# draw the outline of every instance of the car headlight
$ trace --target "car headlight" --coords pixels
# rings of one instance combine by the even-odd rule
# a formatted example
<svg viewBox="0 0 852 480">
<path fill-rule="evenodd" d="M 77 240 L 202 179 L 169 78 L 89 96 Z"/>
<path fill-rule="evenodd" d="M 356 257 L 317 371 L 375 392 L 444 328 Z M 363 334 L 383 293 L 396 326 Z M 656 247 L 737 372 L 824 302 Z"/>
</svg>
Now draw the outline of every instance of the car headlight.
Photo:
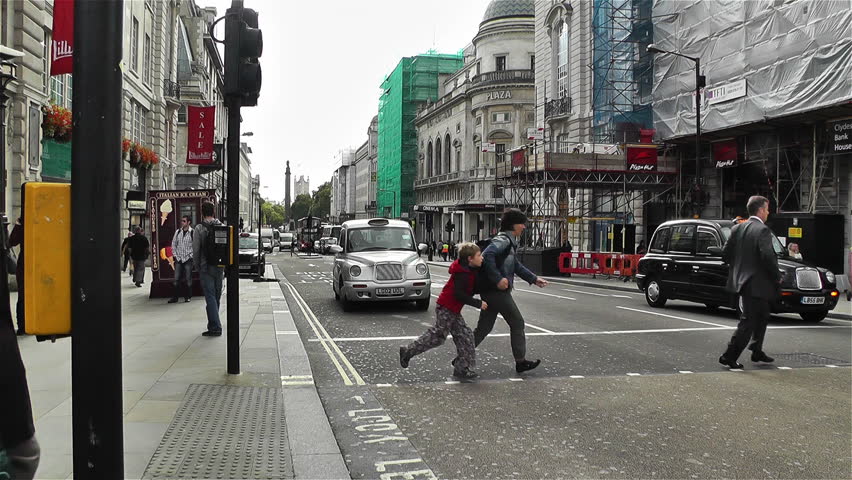
<svg viewBox="0 0 852 480">
<path fill-rule="evenodd" d="M 349 270 L 350 276 L 355 277 L 356 277 L 360 276 L 362 272 L 360 267 L 356 265 L 352 265 Z"/>
<path fill-rule="evenodd" d="M 835 283 L 836 281 L 836 277 L 834 273 L 830 271 L 826 271 L 825 274 L 826 280 L 830 283 Z"/>
<path fill-rule="evenodd" d="M 428 268 L 425 264 L 421 263 L 420 263 L 416 265 L 416 272 L 421 275 L 425 276 L 428 272 Z"/>
</svg>

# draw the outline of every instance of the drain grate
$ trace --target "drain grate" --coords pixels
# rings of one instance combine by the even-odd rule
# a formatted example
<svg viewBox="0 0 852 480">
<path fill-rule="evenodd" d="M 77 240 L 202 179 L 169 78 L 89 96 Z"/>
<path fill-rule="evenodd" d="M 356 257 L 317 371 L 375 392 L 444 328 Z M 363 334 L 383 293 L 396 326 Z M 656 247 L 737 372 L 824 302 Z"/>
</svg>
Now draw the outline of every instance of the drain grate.
<svg viewBox="0 0 852 480">
<path fill-rule="evenodd" d="M 189 388 L 183 402 L 153 456 L 143 476 L 146 479 L 255 479 L 264 480 L 293 478 L 293 474 L 280 389 L 255 387 L 192 384 Z"/>
<path fill-rule="evenodd" d="M 848 365 L 850 362 L 809 353 L 783 353 L 774 355 L 777 359 L 782 360 L 786 363 L 791 363 L 803 365 Z"/>
</svg>

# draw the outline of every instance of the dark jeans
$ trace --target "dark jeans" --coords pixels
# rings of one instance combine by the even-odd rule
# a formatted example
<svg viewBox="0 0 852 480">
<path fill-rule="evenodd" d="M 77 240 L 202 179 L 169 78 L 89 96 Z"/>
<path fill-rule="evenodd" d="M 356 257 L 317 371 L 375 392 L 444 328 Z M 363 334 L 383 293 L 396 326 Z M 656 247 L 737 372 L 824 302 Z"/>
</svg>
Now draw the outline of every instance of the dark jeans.
<svg viewBox="0 0 852 480">
<path fill-rule="evenodd" d="M 206 310 L 208 321 L 207 330 L 213 332 L 221 332 L 222 328 L 219 316 L 220 301 L 223 287 L 224 269 L 220 267 L 202 266 L 200 273 L 200 279 L 206 302 Z"/>
<path fill-rule="evenodd" d="M 477 326 L 474 332 L 475 343 L 477 347 L 493 329 L 498 314 L 501 314 L 509 326 L 512 351 L 516 361 L 524 360 L 526 355 L 526 343 L 524 330 L 525 326 L 523 317 L 513 299 L 509 290 L 503 291 L 485 292 L 481 294 L 481 299 L 488 304 L 488 310 L 481 310 Z"/>
<path fill-rule="evenodd" d="M 0 391 L 2 395 L 0 399 L 0 435 L 2 435 L 2 441 L 6 448 L 13 447 L 18 445 L 34 436 L 34 427 L 31 404 L 25 369 L 20 353 L 17 340 L 12 329 L 5 323 L 0 322 L 0 373 Z"/>
<path fill-rule="evenodd" d="M 746 285 L 742 299 L 744 312 L 724 354 L 725 359 L 736 361 L 748 344 L 749 340 L 753 338 L 751 349 L 755 352 L 762 352 L 765 335 L 771 312 L 770 300 L 750 296 Z"/>
<path fill-rule="evenodd" d="M 144 283 L 144 279 L 146 264 L 146 260 L 133 260 L 134 269 L 133 282 L 138 284 Z"/>
<path fill-rule="evenodd" d="M 25 299 L 24 286 L 24 281 L 23 274 L 19 274 L 21 275 L 16 275 L 16 279 L 18 287 L 18 296 L 16 304 L 16 310 L 17 326 L 18 330 L 22 332 L 25 331 L 25 308 L 24 303 Z"/>
<path fill-rule="evenodd" d="M 177 261 L 175 264 L 175 278 L 173 284 L 174 288 L 173 297 L 175 299 L 179 298 L 181 283 L 184 283 L 186 287 L 186 291 L 184 297 L 188 299 L 192 297 L 192 277 L 193 263 L 191 259 L 185 262 L 181 262 Z"/>
</svg>

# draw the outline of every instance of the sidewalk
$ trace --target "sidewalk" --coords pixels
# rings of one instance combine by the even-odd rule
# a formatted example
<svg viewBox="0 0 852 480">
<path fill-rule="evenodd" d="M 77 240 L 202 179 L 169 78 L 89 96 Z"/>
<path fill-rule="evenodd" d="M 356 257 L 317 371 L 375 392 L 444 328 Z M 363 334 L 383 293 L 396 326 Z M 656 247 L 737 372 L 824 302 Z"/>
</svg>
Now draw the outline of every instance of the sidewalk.
<svg viewBox="0 0 852 480">
<path fill-rule="evenodd" d="M 191 303 L 166 304 L 167 299 L 148 299 L 148 289 L 135 287 L 123 276 L 123 364 L 125 479 L 150 478 L 350 478 L 312 380 L 310 364 L 278 282 L 256 283 L 249 279 L 240 280 L 240 329 L 241 375 L 226 374 L 226 337 L 200 337 L 206 326 L 204 299 L 196 296 Z M 71 339 L 39 343 L 32 337 L 18 337 L 27 372 L 42 457 L 36 479 L 68 479 L 72 473 L 71 380 Z M 223 291 L 221 315 L 225 324 L 225 295 Z M 275 277 L 271 267 L 267 266 L 267 278 Z"/>
<path fill-rule="evenodd" d="M 542 276 L 550 282 L 582 287 L 595 288 L 632 293 L 640 292 L 637 285 L 632 280 L 626 281 L 614 277 L 609 279 L 604 276 L 578 275 L 575 274 L 570 277 L 564 276 Z M 852 303 L 847 301 L 845 295 L 841 292 L 839 304 L 829 313 L 828 318 L 848 320 L 852 320 Z M 440 261 L 427 261 L 428 264 L 440 267 L 448 267 L 451 262 L 445 262 Z"/>
</svg>

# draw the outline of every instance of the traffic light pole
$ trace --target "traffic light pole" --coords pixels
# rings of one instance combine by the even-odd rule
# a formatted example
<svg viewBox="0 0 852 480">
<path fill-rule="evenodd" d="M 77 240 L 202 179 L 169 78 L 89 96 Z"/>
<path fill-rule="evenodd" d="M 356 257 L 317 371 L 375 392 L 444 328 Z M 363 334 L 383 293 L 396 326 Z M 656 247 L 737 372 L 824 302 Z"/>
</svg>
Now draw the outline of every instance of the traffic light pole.
<svg viewBox="0 0 852 480">
<path fill-rule="evenodd" d="M 227 204 L 226 216 L 228 225 L 236 226 L 239 222 L 239 186 L 240 148 L 239 144 L 240 134 L 240 101 L 238 97 L 231 96 L 227 99 L 228 119 L 227 158 L 227 188 L 226 192 Z M 227 369 L 229 374 L 240 374 L 239 328 L 239 243 L 237 238 L 233 238 L 231 243 L 232 253 L 234 261 L 227 269 L 227 322 L 226 326 L 227 346 Z"/>
<path fill-rule="evenodd" d="M 73 473 L 75 480 L 124 478 L 123 447 L 123 418 L 120 266 L 121 192 L 123 164 L 121 160 L 122 110 L 122 29 L 124 9 L 124 0 L 75 1 L 74 56 L 73 129 L 71 204 L 71 255 L 72 379 Z"/>
</svg>

